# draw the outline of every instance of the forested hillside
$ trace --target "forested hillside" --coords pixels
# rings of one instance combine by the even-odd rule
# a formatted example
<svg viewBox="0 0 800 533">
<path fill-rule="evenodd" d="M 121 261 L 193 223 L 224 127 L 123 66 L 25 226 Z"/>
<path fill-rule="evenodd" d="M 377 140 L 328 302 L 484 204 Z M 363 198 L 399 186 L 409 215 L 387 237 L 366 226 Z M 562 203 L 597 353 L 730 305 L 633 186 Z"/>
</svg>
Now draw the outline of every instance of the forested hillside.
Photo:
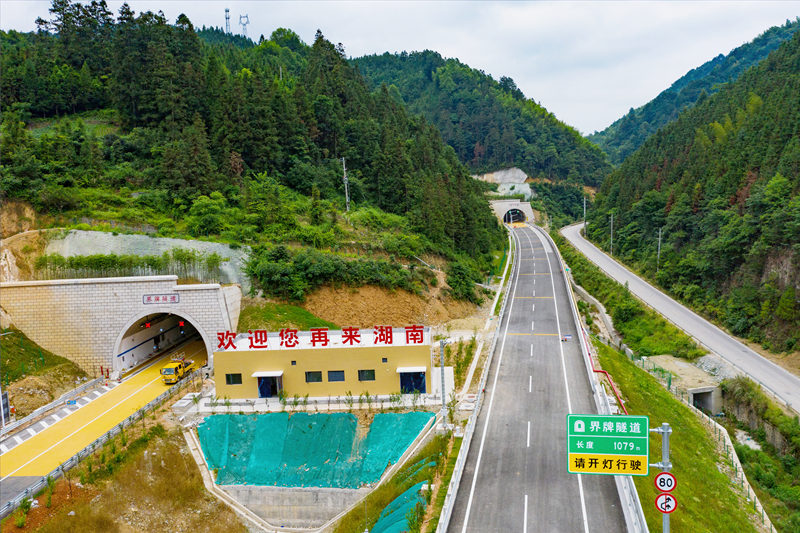
<svg viewBox="0 0 800 533">
<path fill-rule="evenodd" d="M 598 186 L 610 170 L 604 154 L 572 128 L 560 121 L 551 113 L 531 99 L 527 99 L 510 78 L 502 77 L 499 81 L 454 59 L 444 59 L 434 51 L 368 56 L 352 60 L 373 87 L 387 86 L 405 102 L 410 111 L 421 114 L 439 128 L 445 141 L 454 148 L 460 160 L 476 174 L 516 166 L 532 177 Z"/>
<path fill-rule="evenodd" d="M 132 224 L 151 223 L 164 235 L 181 231 L 250 244 L 298 241 L 321 247 L 347 241 L 338 222 L 344 207 L 341 158 L 346 158 L 353 207 L 375 207 L 398 217 L 386 219 L 420 248 L 481 267 L 489 265 L 491 251 L 503 245 L 501 232 L 478 186 L 432 124 L 411 114 L 384 88 L 371 93 L 359 73 L 346 62 L 344 48 L 328 42 L 319 31 L 312 46 L 305 45 L 291 30 L 278 30 L 258 45 L 204 28 L 202 40 L 184 14 L 172 25 L 159 13 L 135 13 L 124 3 L 116 17 L 100 1 L 84 5 L 66 0 L 53 0 L 50 21 L 38 19 L 38 33 L 0 32 L 2 51 L 2 129 L 0 191 L 5 197 L 21 199 L 50 214 L 120 220 Z"/>
<path fill-rule="evenodd" d="M 610 214 L 614 214 L 614 254 L 654 278 L 673 294 L 719 320 L 734 333 L 751 338 L 776 351 L 796 349 L 800 336 L 800 127 L 800 33 L 714 95 L 686 111 L 648 140 L 607 179 L 597 197 L 596 209 L 589 216 L 589 236 L 609 249 Z M 656 274 L 658 228 L 663 228 L 660 271 Z"/>
<path fill-rule="evenodd" d="M 675 120 L 681 111 L 694 105 L 716 92 L 726 83 L 736 79 L 742 72 L 759 62 L 794 34 L 800 27 L 800 18 L 793 21 L 787 20 L 783 26 L 776 26 L 769 29 L 752 41 L 735 49 L 725 56 L 721 54 L 697 68 L 690 71 L 651 101 L 641 107 L 631 110 L 604 130 L 588 136 L 588 139 L 595 143 L 607 153 L 611 162 L 617 165 L 633 152 L 651 135 L 670 121 Z"/>
</svg>

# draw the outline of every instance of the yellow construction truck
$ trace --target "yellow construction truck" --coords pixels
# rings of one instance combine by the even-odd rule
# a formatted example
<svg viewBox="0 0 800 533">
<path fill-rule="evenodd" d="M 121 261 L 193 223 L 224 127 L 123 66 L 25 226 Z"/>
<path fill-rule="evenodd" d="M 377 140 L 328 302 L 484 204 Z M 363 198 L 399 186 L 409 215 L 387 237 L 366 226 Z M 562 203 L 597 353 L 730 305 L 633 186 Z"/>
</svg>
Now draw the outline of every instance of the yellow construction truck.
<svg viewBox="0 0 800 533">
<path fill-rule="evenodd" d="M 192 372 L 195 368 L 194 361 L 186 359 L 182 353 L 177 356 L 175 356 L 165 365 L 161 369 L 162 380 L 164 384 L 171 385 L 176 383 L 185 376 Z"/>
</svg>

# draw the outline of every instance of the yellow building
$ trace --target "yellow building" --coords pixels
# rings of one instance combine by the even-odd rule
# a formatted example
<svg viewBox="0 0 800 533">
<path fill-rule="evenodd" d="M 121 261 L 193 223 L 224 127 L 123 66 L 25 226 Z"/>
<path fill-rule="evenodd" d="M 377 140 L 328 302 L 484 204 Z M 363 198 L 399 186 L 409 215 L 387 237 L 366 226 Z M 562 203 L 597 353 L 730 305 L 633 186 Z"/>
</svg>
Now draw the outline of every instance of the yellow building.
<svg viewBox="0 0 800 533">
<path fill-rule="evenodd" d="M 424 394 L 431 391 L 431 328 L 420 326 L 394 328 L 387 326 L 377 326 L 373 328 L 344 328 L 340 330 L 317 328 L 302 332 L 286 329 L 275 333 L 259 330 L 237 335 L 229 332 L 218 334 L 218 349 L 214 353 L 214 365 L 217 397 L 235 399 L 266 398 L 277 396 L 282 389 L 288 396 L 300 395 L 312 397 L 345 396 L 348 390 L 354 397 L 366 392 L 372 395 L 384 395 L 417 391 Z"/>
</svg>

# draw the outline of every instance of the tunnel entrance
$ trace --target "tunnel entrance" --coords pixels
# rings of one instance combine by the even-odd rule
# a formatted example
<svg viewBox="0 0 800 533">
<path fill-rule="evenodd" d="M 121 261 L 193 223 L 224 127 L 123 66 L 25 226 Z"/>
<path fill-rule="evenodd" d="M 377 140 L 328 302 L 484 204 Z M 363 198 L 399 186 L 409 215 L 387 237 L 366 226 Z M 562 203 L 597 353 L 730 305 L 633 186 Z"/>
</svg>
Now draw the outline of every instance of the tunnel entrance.
<svg viewBox="0 0 800 533">
<path fill-rule="evenodd" d="M 127 371 L 153 358 L 193 343 L 207 344 L 198 330 L 191 321 L 179 315 L 171 313 L 152 313 L 135 320 L 121 335 L 117 341 L 114 352 L 112 372 L 119 373 Z"/>
<path fill-rule="evenodd" d="M 506 212 L 503 218 L 503 222 L 506 223 L 525 222 L 526 218 L 525 214 L 519 209 L 513 208 Z"/>
</svg>

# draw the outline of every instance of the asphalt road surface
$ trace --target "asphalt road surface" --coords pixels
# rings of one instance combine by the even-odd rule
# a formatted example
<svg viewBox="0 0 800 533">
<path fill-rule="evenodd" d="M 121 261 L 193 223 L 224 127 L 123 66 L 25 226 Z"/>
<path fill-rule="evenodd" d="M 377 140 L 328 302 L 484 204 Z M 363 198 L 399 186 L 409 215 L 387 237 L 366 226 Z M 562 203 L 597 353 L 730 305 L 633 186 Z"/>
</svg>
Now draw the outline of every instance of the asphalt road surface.
<svg viewBox="0 0 800 533">
<path fill-rule="evenodd" d="M 694 338 L 710 351 L 715 353 L 758 382 L 796 411 L 800 408 L 800 379 L 754 351 L 702 317 L 682 305 L 640 278 L 611 258 L 581 235 L 579 231 L 582 223 L 562 228 L 561 233 L 580 251 L 608 275 L 620 283 L 628 283 L 630 290 L 634 294 Z"/>
<path fill-rule="evenodd" d="M 624 518 L 613 477 L 569 474 L 566 444 L 566 414 L 571 413 L 596 413 L 589 381 L 578 341 L 578 333 L 572 316 L 567 288 L 560 272 L 558 258 L 547 240 L 534 229 L 525 227 L 512 229 L 517 249 L 508 303 L 487 382 L 487 396 L 477 423 L 448 531 L 455 533 L 562 532 L 620 532 L 625 530 Z M 570 342 L 560 342 L 561 335 L 572 335 Z"/>
</svg>

